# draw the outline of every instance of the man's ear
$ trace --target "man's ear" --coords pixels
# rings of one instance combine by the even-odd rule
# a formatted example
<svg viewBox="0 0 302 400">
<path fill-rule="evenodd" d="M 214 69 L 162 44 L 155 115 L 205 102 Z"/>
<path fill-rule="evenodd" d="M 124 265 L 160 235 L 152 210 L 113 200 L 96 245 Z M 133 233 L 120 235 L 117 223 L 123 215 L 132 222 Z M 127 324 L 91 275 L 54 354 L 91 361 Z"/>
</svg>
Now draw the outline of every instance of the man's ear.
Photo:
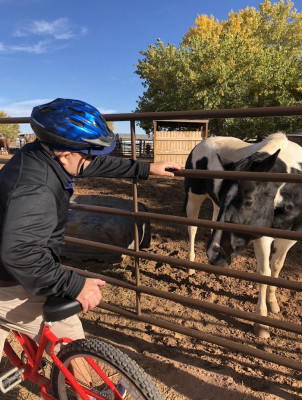
<svg viewBox="0 0 302 400">
<path fill-rule="evenodd" d="M 67 164 L 69 160 L 69 157 L 71 153 L 67 151 L 63 152 L 60 152 L 60 153 L 56 155 L 59 161 L 63 166 Z"/>
</svg>

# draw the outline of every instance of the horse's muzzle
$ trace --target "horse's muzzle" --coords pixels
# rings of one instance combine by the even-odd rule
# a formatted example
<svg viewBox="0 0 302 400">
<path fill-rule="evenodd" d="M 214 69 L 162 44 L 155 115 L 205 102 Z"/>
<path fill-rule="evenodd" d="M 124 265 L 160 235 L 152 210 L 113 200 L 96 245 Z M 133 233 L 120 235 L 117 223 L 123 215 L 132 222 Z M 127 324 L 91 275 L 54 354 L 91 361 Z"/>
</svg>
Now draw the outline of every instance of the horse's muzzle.
<svg viewBox="0 0 302 400">
<path fill-rule="evenodd" d="M 211 265 L 227 267 L 230 265 L 231 261 L 231 256 L 228 257 L 225 253 L 222 247 L 216 244 L 214 244 L 208 248 L 207 253 L 208 260 Z"/>
</svg>

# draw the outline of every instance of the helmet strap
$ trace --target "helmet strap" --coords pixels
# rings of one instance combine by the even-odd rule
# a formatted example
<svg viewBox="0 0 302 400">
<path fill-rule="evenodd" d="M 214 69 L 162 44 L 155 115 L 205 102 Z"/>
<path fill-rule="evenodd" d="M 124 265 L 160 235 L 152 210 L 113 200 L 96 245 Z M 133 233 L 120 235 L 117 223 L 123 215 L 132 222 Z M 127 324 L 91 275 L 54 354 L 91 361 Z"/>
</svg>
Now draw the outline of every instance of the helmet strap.
<svg viewBox="0 0 302 400">
<path fill-rule="evenodd" d="M 51 157 L 56 160 L 59 160 L 58 157 L 55 152 L 54 149 L 49 147 Z"/>
<path fill-rule="evenodd" d="M 84 162 L 82 163 L 79 174 L 77 175 L 81 175 L 82 174 L 84 169 L 84 165 L 87 160 L 92 159 L 93 155 L 92 157 L 92 148 L 90 148 L 88 152 L 87 156 Z"/>
</svg>

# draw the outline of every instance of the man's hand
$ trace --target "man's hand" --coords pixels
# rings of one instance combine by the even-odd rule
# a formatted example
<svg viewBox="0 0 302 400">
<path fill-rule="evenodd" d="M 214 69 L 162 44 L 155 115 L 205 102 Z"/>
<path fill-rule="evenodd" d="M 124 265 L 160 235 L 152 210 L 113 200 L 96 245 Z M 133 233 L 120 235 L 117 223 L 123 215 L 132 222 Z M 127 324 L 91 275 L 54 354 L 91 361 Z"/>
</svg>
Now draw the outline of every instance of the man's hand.
<svg viewBox="0 0 302 400">
<path fill-rule="evenodd" d="M 102 294 L 100 288 L 99 290 L 99 286 L 103 286 L 106 282 L 99 279 L 86 278 L 86 280 L 84 286 L 82 290 L 76 299 L 77 300 L 81 303 L 82 307 L 84 313 L 98 305 L 102 298 Z"/>
<path fill-rule="evenodd" d="M 150 166 L 150 175 L 167 176 L 173 177 L 175 175 L 174 174 L 171 170 L 179 170 L 181 169 L 180 166 L 173 162 L 159 161 L 160 162 L 151 163 Z M 169 170 L 171 171 L 167 171 L 167 170 Z"/>
</svg>

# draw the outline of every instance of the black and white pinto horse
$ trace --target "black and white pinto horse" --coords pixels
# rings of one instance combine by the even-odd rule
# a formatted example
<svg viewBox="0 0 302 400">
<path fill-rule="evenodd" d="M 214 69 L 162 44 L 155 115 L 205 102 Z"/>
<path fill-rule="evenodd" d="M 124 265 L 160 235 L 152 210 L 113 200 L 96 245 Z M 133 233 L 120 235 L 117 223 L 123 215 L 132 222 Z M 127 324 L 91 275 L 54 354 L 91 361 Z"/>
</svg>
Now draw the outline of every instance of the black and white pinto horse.
<svg viewBox="0 0 302 400">
<path fill-rule="evenodd" d="M 206 198 L 211 198 L 213 205 L 213 219 L 218 221 L 298 231 L 302 230 L 302 184 L 276 182 L 234 181 L 218 179 L 185 178 L 187 217 L 197 218 L 201 205 Z M 277 133 L 269 136 L 261 142 L 254 144 L 250 144 L 232 137 L 211 137 L 202 141 L 192 151 L 187 160 L 186 169 L 247 171 L 264 172 L 302 173 L 302 147 L 288 140 L 283 133 Z M 210 264 L 217 265 L 230 265 L 233 258 L 251 243 L 253 243 L 257 264 L 257 272 L 263 275 L 278 277 L 284 263 L 288 251 L 297 241 L 277 238 L 262 237 L 223 231 L 213 230 L 207 248 L 207 256 Z M 271 312 L 276 313 L 280 312 L 275 293 L 276 287 L 259 284 L 259 295 L 256 310 L 261 316 L 267 316 L 267 306 Z M 188 259 L 193 262 L 195 258 L 194 245 L 197 227 L 189 226 L 189 246 Z M 263 325 L 255 324 L 255 333 L 261 337 L 268 338 L 269 334 L 267 327 Z M 190 275 L 195 270 L 189 270 Z"/>
</svg>

